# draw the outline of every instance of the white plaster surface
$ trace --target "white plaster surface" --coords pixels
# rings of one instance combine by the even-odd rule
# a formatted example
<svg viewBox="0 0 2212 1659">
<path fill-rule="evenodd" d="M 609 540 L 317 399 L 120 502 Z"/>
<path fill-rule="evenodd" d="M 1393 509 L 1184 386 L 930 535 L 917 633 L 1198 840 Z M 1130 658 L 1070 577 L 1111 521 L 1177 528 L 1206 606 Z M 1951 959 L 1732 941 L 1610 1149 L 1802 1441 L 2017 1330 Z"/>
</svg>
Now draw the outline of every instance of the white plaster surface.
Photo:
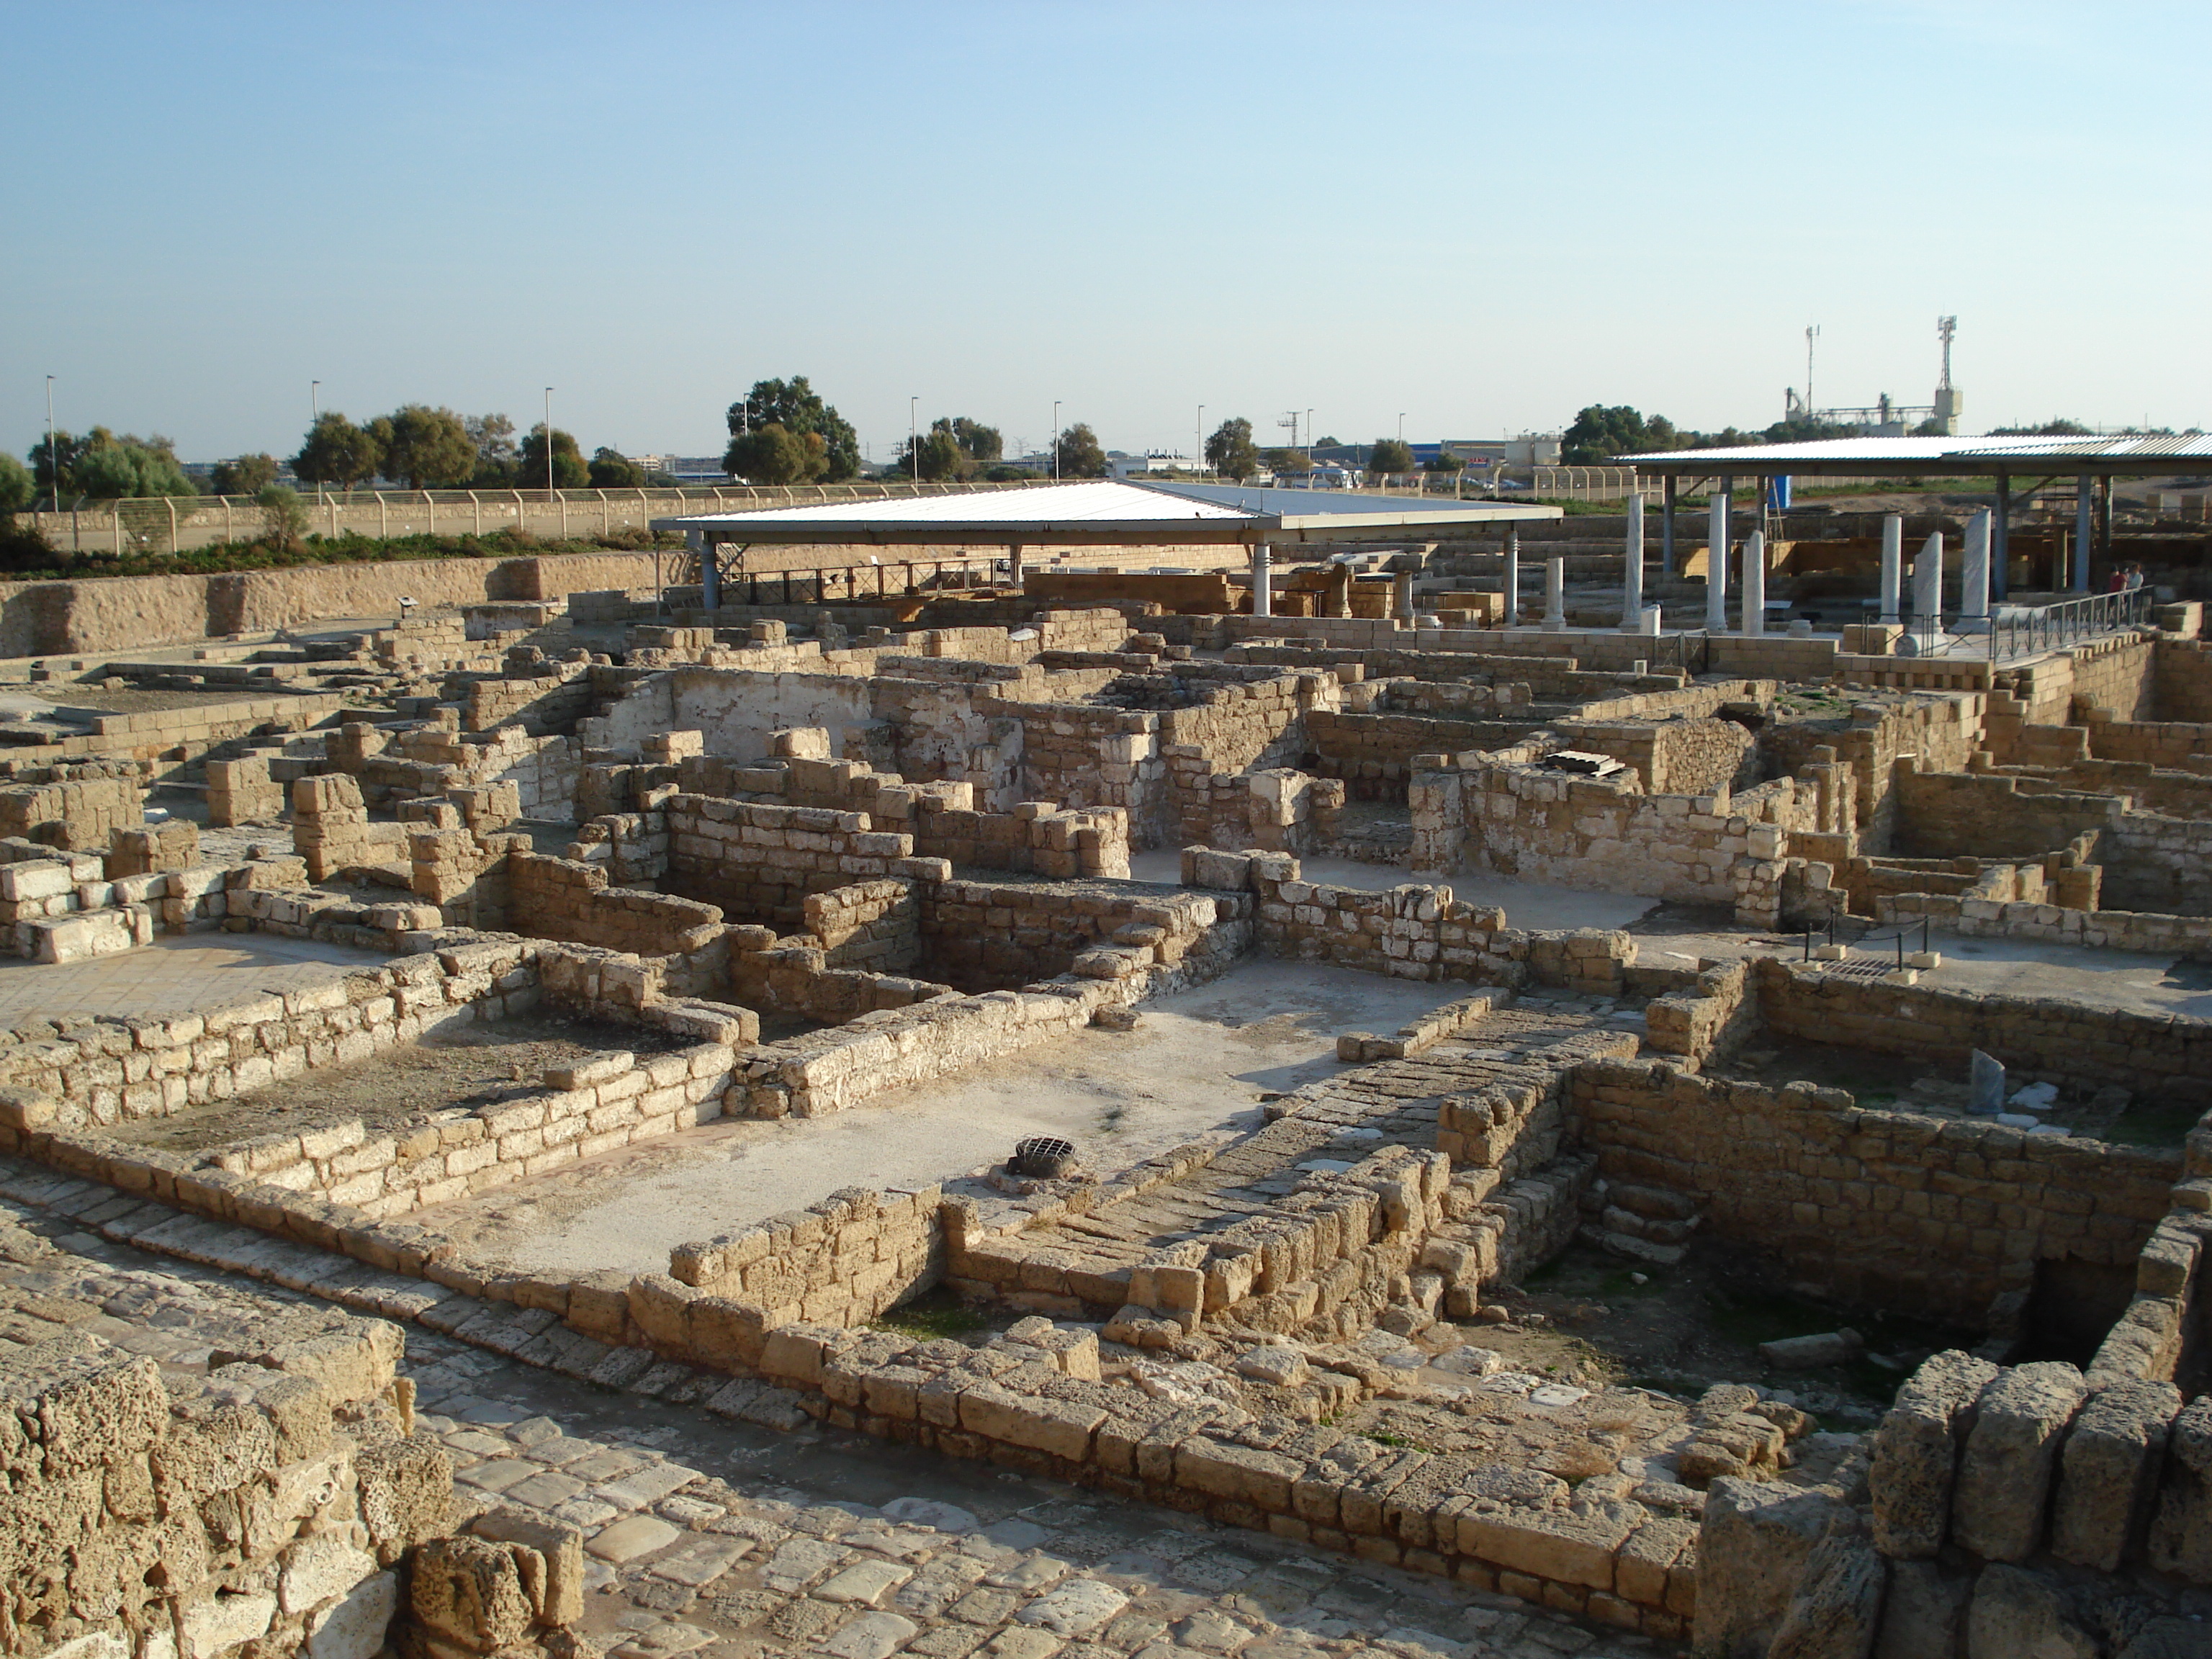
<svg viewBox="0 0 2212 1659">
<path fill-rule="evenodd" d="M 1207 985 L 1146 1005 L 1137 1030 L 1122 1034 L 1093 1029 L 823 1118 L 717 1122 L 416 1217 L 522 1272 L 663 1271 L 671 1248 L 811 1203 L 845 1186 L 916 1188 L 1004 1160 L 1023 1136 L 1054 1133 L 1074 1141 L 1092 1172 L 1111 1172 L 1212 1130 L 1256 1127 L 1261 1097 L 1335 1072 L 1334 1038 L 1346 1030 L 1389 1033 L 1422 1012 L 1469 994 L 1465 983 L 1424 984 L 1340 969 L 1256 959 Z"/>
</svg>

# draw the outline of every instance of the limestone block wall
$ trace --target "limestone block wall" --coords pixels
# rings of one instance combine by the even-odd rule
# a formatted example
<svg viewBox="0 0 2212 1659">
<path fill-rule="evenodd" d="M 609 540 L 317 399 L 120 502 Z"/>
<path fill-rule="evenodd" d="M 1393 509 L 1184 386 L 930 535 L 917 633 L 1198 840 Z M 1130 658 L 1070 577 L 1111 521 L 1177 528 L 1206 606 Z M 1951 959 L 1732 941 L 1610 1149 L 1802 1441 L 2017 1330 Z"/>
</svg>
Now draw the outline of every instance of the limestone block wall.
<svg viewBox="0 0 2212 1659">
<path fill-rule="evenodd" d="M 1860 834 L 1862 850 L 1877 854 L 1893 851 L 1899 811 L 1896 785 L 1899 759 L 1909 756 L 1927 773 L 1966 772 L 1975 751 L 1984 745 L 1989 695 L 1978 692 L 1875 696 L 1856 707 L 1846 721 L 1782 722 L 1768 726 L 1761 733 L 1761 745 L 1776 773 L 1796 775 L 1824 750 L 1849 770 L 1854 783 L 1854 797 L 1848 819 L 1830 828 L 1853 827 Z"/>
<path fill-rule="evenodd" d="M 1878 898 L 1873 913 L 1881 923 L 1907 922 L 1925 915 L 1962 936 L 2011 939 L 2132 951 L 2172 959 L 2212 960 L 2212 917 L 2073 908 L 2032 901 L 2009 902 L 1908 891 Z"/>
<path fill-rule="evenodd" d="M 2159 769 L 2212 773 L 2212 724 L 2177 720 L 2135 720 L 2093 717 L 2081 731 L 2085 733 L 2088 754 L 2100 760 L 2144 763 Z"/>
<path fill-rule="evenodd" d="M 1733 906 L 1740 921 L 1771 927 L 1779 917 L 1786 837 L 1791 830 L 1823 828 L 1822 789 L 1785 777 L 1736 795 L 1646 795 L 1632 772 L 1589 778 L 1548 769 L 1506 754 L 1468 757 L 1418 775 L 1409 793 L 1414 826 L 1413 862 L 1420 869 L 1480 871 L 1595 890 L 1622 891 Z"/>
<path fill-rule="evenodd" d="M 842 1189 L 815 1205 L 672 1251 L 669 1273 L 677 1282 L 735 1306 L 726 1316 L 740 1358 L 757 1365 L 768 1333 L 799 1322 L 848 1328 L 860 1326 L 940 1281 L 946 1262 L 945 1229 L 940 1216 L 941 1189 L 933 1187 L 912 1190 Z"/>
<path fill-rule="evenodd" d="M 40 784 L 16 784 L 0 787 L 0 837 L 24 837 L 68 851 L 105 853 L 116 830 L 141 828 L 144 823 L 143 785 L 134 766 L 126 775 L 82 776 Z"/>
<path fill-rule="evenodd" d="M 539 987 L 534 952 L 523 943 L 484 941 L 410 956 L 293 992 L 260 995 L 198 1014 L 166 1018 L 142 1016 L 106 1022 L 71 1036 L 14 1039 L 0 1046 L 0 1122 L 17 1130 L 104 1127 L 165 1116 L 193 1106 L 270 1087 L 307 1071 L 364 1060 L 380 1048 L 412 1040 L 454 1019 L 494 1018 L 534 1006 Z"/>
<path fill-rule="evenodd" d="M 921 957 L 924 902 L 920 883 L 910 878 L 893 878 L 862 883 L 807 896 L 803 905 L 806 932 L 819 940 L 827 963 L 830 967 L 896 974 L 912 969 Z"/>
<path fill-rule="evenodd" d="M 1281 854 L 1218 853 L 1191 847 L 1184 851 L 1182 878 L 1187 887 L 1255 894 L 1257 943 L 1271 953 L 1419 980 L 1514 985 L 1526 981 L 1617 992 L 1635 947 L 1626 934 L 1597 930 L 1529 932 L 1508 928 L 1504 911 L 1472 906 L 1454 899 L 1448 886 L 1407 884 L 1380 893 L 1304 882 L 1297 859 Z"/>
<path fill-rule="evenodd" d="M 2108 797 L 2062 791 L 2023 790 L 2021 779 L 2010 775 L 1987 772 L 1930 773 L 1919 760 L 1900 760 L 1894 778 L 1899 808 L 1894 837 L 1895 850 L 1915 858 L 2039 858 L 2087 831 L 2109 829 L 2122 817 L 2124 804 Z"/>
<path fill-rule="evenodd" d="M 1656 720 L 1602 720 L 1588 717 L 1554 722 L 1554 728 L 1571 749 L 1608 755 L 1638 772 L 1647 793 L 1698 795 L 1753 786 L 1759 781 L 1754 735 L 1745 726 L 1729 720 L 1693 717 Z"/>
<path fill-rule="evenodd" d="M 2153 676 L 2154 708 L 2148 717 L 2191 722 L 2212 722 L 2212 654 L 2204 641 L 2162 639 L 2156 643 Z"/>
<path fill-rule="evenodd" d="M 1343 780 L 1352 799 L 1405 802 L 1417 757 L 1433 753 L 1491 749 L 1520 739 L 1529 729 L 1528 720 L 1466 720 L 1401 713 L 1322 712 L 1309 717 L 1306 725 L 1309 744 L 1316 757 L 1311 769 Z"/>
<path fill-rule="evenodd" d="M 1751 969 L 1762 1019 L 1769 1032 L 1797 1040 L 1907 1054 L 1962 1072 L 1973 1048 L 1991 1054 L 2021 1079 L 2043 1079 L 2098 1087 L 2112 1083 L 2155 1099 L 2202 1099 L 2204 1078 L 2212 1077 L 2212 1023 L 2139 1014 L 2051 1000 L 1942 991 L 1930 987 L 1844 979 L 1771 958 L 1760 958 Z"/>
<path fill-rule="evenodd" d="M 2112 908 L 2195 917 L 2212 915 L 2212 822 L 2141 812 L 2125 812 L 2115 817 L 2100 842 L 2100 854 L 2105 868 L 2103 897 Z"/>
<path fill-rule="evenodd" d="M 1137 885 L 1099 882 L 1046 884 L 944 880 L 922 887 L 918 926 L 929 971 L 966 990 L 1007 989 L 1070 972 L 1111 981 L 1158 968 L 1177 969 L 1194 952 L 1206 953 L 1218 907 L 1212 896 Z"/>
<path fill-rule="evenodd" d="M 1664 1062 L 1611 1061 L 1583 1066 L 1573 1083 L 1573 1133 L 1598 1153 L 1607 1179 L 1695 1194 L 1714 1231 L 1778 1255 L 1799 1275 L 1838 1297 L 1865 1305 L 1902 1304 L 1970 1324 L 1984 1323 L 1997 1295 L 2030 1289 L 2038 1258 L 2068 1258 L 2113 1266 L 2132 1263 L 2165 1212 L 2180 1158 L 2173 1153 L 2033 1134 L 1983 1121 L 1933 1119 L 1857 1107 L 1847 1092 L 1795 1084 L 1776 1089 L 1703 1078 Z"/>
<path fill-rule="evenodd" d="M 641 956 L 686 955 L 708 949 L 720 932 L 721 913 L 718 907 L 653 891 L 610 886 L 608 872 L 592 864 L 516 851 L 507 860 L 510 901 L 516 916 L 535 937 L 573 941 Z"/>
<path fill-rule="evenodd" d="M 665 801 L 669 837 L 668 884 L 681 895 L 721 907 L 734 918 L 793 929 L 804 922 L 803 902 L 807 894 L 891 875 L 915 854 L 912 836 L 876 830 L 869 813 L 750 804 L 680 792 Z"/>
<path fill-rule="evenodd" d="M 436 1442 L 407 1434 L 393 1370 L 403 1344 L 398 1327 L 317 1309 L 243 1329 L 236 1352 L 216 1351 L 204 1377 L 171 1372 L 80 1331 L 9 1352 L 0 1370 L 11 1407 L 3 1649 L 12 1655 L 127 1656 L 134 1652 L 204 1656 L 306 1651 L 368 1656 L 403 1629 L 401 1583 L 417 1546 L 445 1531 L 453 1490 L 449 1460 Z"/>
</svg>

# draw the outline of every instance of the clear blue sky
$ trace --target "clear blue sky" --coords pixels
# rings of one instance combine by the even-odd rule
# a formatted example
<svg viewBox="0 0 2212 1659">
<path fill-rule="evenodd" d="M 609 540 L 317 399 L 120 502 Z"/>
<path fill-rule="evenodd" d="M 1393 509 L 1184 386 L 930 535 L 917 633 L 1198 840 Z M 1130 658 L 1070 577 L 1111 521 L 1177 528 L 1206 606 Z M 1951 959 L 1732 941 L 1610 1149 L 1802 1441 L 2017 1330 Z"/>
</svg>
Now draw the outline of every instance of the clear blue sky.
<svg viewBox="0 0 2212 1659">
<path fill-rule="evenodd" d="M 720 447 L 724 407 L 757 377 L 806 373 L 882 456 L 906 434 L 909 398 L 1042 441 L 1056 398 L 1113 447 L 1188 445 L 1197 420 L 1313 409 L 1324 434 L 1425 438 L 1560 427 L 1583 404 L 1627 402 L 1697 427 L 1768 422 L 1804 373 L 1804 325 L 1820 324 L 1819 400 L 1929 399 L 1939 312 L 1960 316 L 1955 373 L 1972 427 L 2059 413 L 2099 422 L 2212 423 L 2205 319 L 2212 232 L 2203 201 L 2212 9 L 2198 3 L 1075 4 L 154 4 L 0 0 L 9 85 L 0 106 L 0 441 L 20 454 L 43 430 L 45 375 L 58 375 L 61 423 L 168 433 L 188 459 L 296 448 L 316 378 L 325 403 L 361 419 L 412 399 L 536 420 L 544 386 L 584 445 L 697 453 Z"/>
</svg>

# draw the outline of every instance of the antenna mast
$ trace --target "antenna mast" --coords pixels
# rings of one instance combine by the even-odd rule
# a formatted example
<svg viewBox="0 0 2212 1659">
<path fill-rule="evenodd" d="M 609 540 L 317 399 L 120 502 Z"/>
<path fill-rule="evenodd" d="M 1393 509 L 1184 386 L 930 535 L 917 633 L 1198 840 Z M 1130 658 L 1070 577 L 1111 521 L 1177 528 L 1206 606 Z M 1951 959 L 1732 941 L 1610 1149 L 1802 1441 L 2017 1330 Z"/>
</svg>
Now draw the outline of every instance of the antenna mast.
<svg viewBox="0 0 2212 1659">
<path fill-rule="evenodd" d="M 1952 389 L 1951 366 L 1953 342 L 1956 332 L 1957 319 L 1955 315 L 1946 315 L 1938 318 L 1937 331 L 1942 347 L 1942 368 L 1938 391 L 1948 391 Z"/>
<path fill-rule="evenodd" d="M 1820 332 L 1819 325 L 1809 325 L 1805 329 L 1808 362 L 1805 398 L 1805 414 L 1808 420 L 1812 418 L 1814 405 L 1814 342 Z"/>
</svg>

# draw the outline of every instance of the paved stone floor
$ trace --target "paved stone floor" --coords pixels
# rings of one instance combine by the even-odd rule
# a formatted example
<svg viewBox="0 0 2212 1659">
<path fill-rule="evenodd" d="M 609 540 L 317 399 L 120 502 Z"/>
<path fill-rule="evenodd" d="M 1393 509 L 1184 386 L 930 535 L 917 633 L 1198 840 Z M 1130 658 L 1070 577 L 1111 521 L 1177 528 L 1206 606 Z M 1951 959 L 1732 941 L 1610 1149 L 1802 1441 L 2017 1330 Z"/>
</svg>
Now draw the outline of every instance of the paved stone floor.
<svg viewBox="0 0 2212 1659">
<path fill-rule="evenodd" d="M 14 1026 L 27 1019 L 69 1015 L 165 1015 L 216 1006 L 261 992 L 297 989 L 388 958 L 376 951 L 257 933 L 251 934 L 210 933 L 164 936 L 149 946 L 74 963 L 43 964 L 15 960 L 0 961 L 0 1026 Z"/>
<path fill-rule="evenodd" d="M 1528 1604 L 1066 1486 L 799 1423 L 785 1432 L 706 1412 L 696 1397 L 722 1380 L 702 1376 L 653 1397 L 583 1382 L 412 1325 L 404 1370 L 417 1385 L 417 1431 L 437 1435 L 453 1454 L 463 1505 L 533 1508 L 583 1530 L 588 1565 L 585 1631 L 616 1659 L 752 1659 L 804 1654 L 834 1659 L 1170 1659 L 1196 1653 L 1238 1659 L 1549 1659 L 1562 1654 L 1613 1659 L 1673 1651 L 1642 1638 L 1594 1630 Z M 82 1194 L 61 1207 L 0 1200 L 0 1346 L 80 1328 L 181 1370 L 204 1370 L 212 1345 L 245 1320 L 299 1306 L 307 1298 L 231 1271 L 150 1255 L 90 1230 L 118 1207 L 148 1208 L 49 1180 L 52 1191 Z"/>
</svg>

